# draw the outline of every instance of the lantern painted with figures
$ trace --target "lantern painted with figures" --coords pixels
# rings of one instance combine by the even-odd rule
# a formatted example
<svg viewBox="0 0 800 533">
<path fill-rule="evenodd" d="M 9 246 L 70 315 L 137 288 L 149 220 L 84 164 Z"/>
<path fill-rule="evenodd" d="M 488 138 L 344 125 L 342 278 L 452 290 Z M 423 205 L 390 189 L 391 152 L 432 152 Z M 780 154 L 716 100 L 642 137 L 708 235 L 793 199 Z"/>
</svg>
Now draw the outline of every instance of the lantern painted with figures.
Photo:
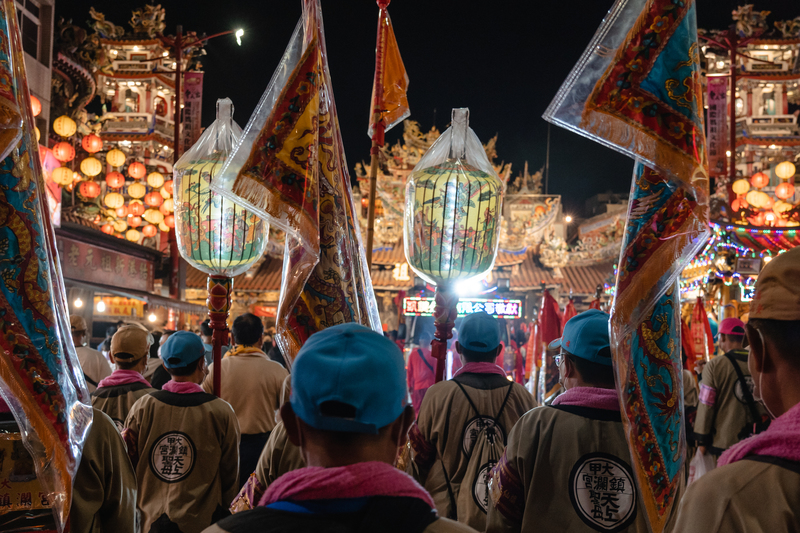
<svg viewBox="0 0 800 533">
<path fill-rule="evenodd" d="M 220 369 L 221 344 L 227 343 L 227 325 L 233 277 L 248 270 L 262 255 L 267 245 L 269 226 L 257 216 L 211 190 L 209 185 L 241 137 L 242 129 L 232 120 L 233 104 L 229 98 L 217 100 L 217 118 L 205 131 L 193 147 L 180 158 L 173 171 L 174 187 L 175 227 L 179 251 L 188 263 L 208 275 L 208 302 L 210 325 L 213 329 L 215 368 Z M 214 372 L 214 393 L 219 395 L 219 372 Z"/>
<path fill-rule="evenodd" d="M 494 171 L 476 134 L 469 127 L 469 109 L 461 108 L 452 110 L 452 126 L 439 137 L 417 164 L 407 180 L 404 235 L 407 261 L 415 273 L 428 282 L 436 284 L 436 307 L 434 313 L 436 328 L 435 338 L 432 344 L 432 353 L 437 359 L 437 381 L 442 380 L 447 339 L 451 338 L 458 297 L 453 289 L 456 282 L 481 278 L 492 269 L 497 253 L 503 192 L 502 182 Z"/>
</svg>

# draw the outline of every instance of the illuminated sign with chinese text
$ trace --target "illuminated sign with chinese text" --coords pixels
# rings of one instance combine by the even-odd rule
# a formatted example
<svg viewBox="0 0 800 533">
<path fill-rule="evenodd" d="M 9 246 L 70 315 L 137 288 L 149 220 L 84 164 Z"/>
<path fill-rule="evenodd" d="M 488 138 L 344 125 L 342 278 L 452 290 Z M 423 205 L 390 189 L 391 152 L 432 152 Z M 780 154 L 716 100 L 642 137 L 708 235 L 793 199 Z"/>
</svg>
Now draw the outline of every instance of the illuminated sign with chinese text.
<svg viewBox="0 0 800 533">
<path fill-rule="evenodd" d="M 457 307 L 459 318 L 472 313 L 484 311 L 493 316 L 499 318 L 505 318 L 510 319 L 521 318 L 522 314 L 522 300 L 474 298 L 463 298 L 459 300 Z M 405 316 L 432 316 L 435 305 L 434 298 L 408 297 L 403 299 L 403 311 Z"/>
</svg>

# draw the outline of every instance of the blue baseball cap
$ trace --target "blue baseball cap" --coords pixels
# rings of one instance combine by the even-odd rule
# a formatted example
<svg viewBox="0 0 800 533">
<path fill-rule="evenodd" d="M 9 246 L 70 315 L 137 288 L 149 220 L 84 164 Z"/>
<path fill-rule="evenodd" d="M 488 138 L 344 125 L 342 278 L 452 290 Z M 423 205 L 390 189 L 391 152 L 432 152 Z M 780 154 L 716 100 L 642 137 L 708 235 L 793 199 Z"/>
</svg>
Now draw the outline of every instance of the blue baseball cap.
<svg viewBox="0 0 800 533">
<path fill-rule="evenodd" d="M 166 342 L 161 347 L 161 358 L 165 367 L 169 369 L 180 368 L 185 367 L 203 357 L 205 353 L 205 348 L 202 341 L 198 335 L 187 331 L 179 331 L 170 335 Z"/>
<path fill-rule="evenodd" d="M 484 353 L 496 349 L 500 343 L 500 327 L 497 319 L 485 312 L 481 311 L 476 313 L 469 314 L 463 318 L 458 329 L 458 341 L 461 346 L 471 351 Z"/>
<path fill-rule="evenodd" d="M 293 364 L 290 403 L 296 415 L 308 425 L 321 430 L 374 434 L 397 419 L 407 405 L 408 397 L 404 359 L 396 344 L 383 335 L 359 324 L 349 323 L 327 328 L 312 335 L 301 348 Z M 343 403 L 346 409 L 332 409 L 327 402 L 337 402 L 340 408 Z"/>
<path fill-rule="evenodd" d="M 554 349 L 559 348 L 573 355 L 595 363 L 611 366 L 612 362 L 610 350 L 609 329 L 610 315 L 599 310 L 590 309 L 573 317 L 565 324 L 562 337 L 550 343 L 549 348 Z"/>
</svg>

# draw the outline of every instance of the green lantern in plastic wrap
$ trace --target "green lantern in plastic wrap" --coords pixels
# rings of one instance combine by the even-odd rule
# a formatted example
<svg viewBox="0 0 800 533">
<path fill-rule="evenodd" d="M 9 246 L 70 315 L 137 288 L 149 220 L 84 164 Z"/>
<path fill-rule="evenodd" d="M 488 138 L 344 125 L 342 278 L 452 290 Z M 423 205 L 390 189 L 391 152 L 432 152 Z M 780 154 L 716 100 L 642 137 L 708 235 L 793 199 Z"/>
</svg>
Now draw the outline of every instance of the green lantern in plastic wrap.
<svg viewBox="0 0 800 533">
<path fill-rule="evenodd" d="M 241 137 L 243 130 L 232 120 L 233 104 L 229 98 L 217 100 L 217 118 L 190 150 L 183 155 L 174 167 L 175 219 L 178 248 L 182 256 L 190 265 L 208 274 L 208 300 L 210 325 L 214 332 L 214 392 L 220 394 L 220 366 L 221 346 L 227 342 L 227 322 L 230 306 L 233 277 L 246 271 L 262 256 L 268 241 L 269 225 L 254 214 L 211 190 L 209 184 Z"/>
<path fill-rule="evenodd" d="M 415 167 L 407 180 L 404 233 L 406 258 L 413 271 L 427 281 L 437 285 L 435 315 L 436 330 L 432 345 L 432 353 L 437 359 L 436 380 L 440 381 L 443 376 L 446 342 L 452 335 L 458 297 L 453 288 L 455 282 L 480 278 L 492 269 L 497 252 L 504 185 L 493 169 L 477 136 L 469 127 L 469 111 L 466 107 L 452 110 L 452 124 L 430 148 Z"/>
</svg>

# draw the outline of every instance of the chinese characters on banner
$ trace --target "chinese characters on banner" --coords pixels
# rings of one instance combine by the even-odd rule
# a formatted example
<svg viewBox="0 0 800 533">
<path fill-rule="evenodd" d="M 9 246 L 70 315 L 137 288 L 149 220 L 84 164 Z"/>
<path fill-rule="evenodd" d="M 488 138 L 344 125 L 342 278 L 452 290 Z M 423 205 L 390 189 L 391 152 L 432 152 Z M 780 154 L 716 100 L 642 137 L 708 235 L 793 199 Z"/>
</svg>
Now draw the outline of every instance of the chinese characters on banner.
<svg viewBox="0 0 800 533">
<path fill-rule="evenodd" d="M 184 76 L 184 96 L 183 101 L 184 105 L 183 114 L 182 153 L 187 152 L 199 138 L 201 134 L 201 116 L 202 106 L 203 76 L 203 72 L 187 72 Z"/>
<path fill-rule="evenodd" d="M 707 139 L 709 171 L 711 176 L 722 176 L 726 175 L 727 159 L 726 152 L 728 144 L 727 93 L 729 83 L 726 77 L 709 77 L 707 83 L 708 96 L 707 101 L 708 108 L 707 121 Z"/>
<path fill-rule="evenodd" d="M 36 475 L 33 459 L 23 444 L 20 433 L 8 433 L 0 435 L 0 514 L 13 511 L 50 508 L 46 493 Z"/>
<path fill-rule="evenodd" d="M 521 300 L 494 299 L 476 298 L 462 298 L 458 303 L 457 308 L 459 318 L 474 313 L 483 311 L 495 317 L 513 319 L 521 317 L 522 304 Z M 434 298 L 407 297 L 403 299 L 403 312 L 405 316 L 432 316 L 435 305 Z"/>
<path fill-rule="evenodd" d="M 61 259 L 63 276 L 68 279 L 108 285 L 121 289 L 125 288 L 149 292 L 153 291 L 154 279 L 154 267 L 151 261 L 126 254 L 101 248 L 82 242 L 58 236 L 57 240 L 59 255 Z"/>
<path fill-rule="evenodd" d="M 99 316 L 144 317 L 144 302 L 133 298 L 115 297 L 104 297 L 94 296 L 94 313 Z M 97 303 L 102 300 L 106 306 L 103 312 L 97 310 Z"/>
</svg>

